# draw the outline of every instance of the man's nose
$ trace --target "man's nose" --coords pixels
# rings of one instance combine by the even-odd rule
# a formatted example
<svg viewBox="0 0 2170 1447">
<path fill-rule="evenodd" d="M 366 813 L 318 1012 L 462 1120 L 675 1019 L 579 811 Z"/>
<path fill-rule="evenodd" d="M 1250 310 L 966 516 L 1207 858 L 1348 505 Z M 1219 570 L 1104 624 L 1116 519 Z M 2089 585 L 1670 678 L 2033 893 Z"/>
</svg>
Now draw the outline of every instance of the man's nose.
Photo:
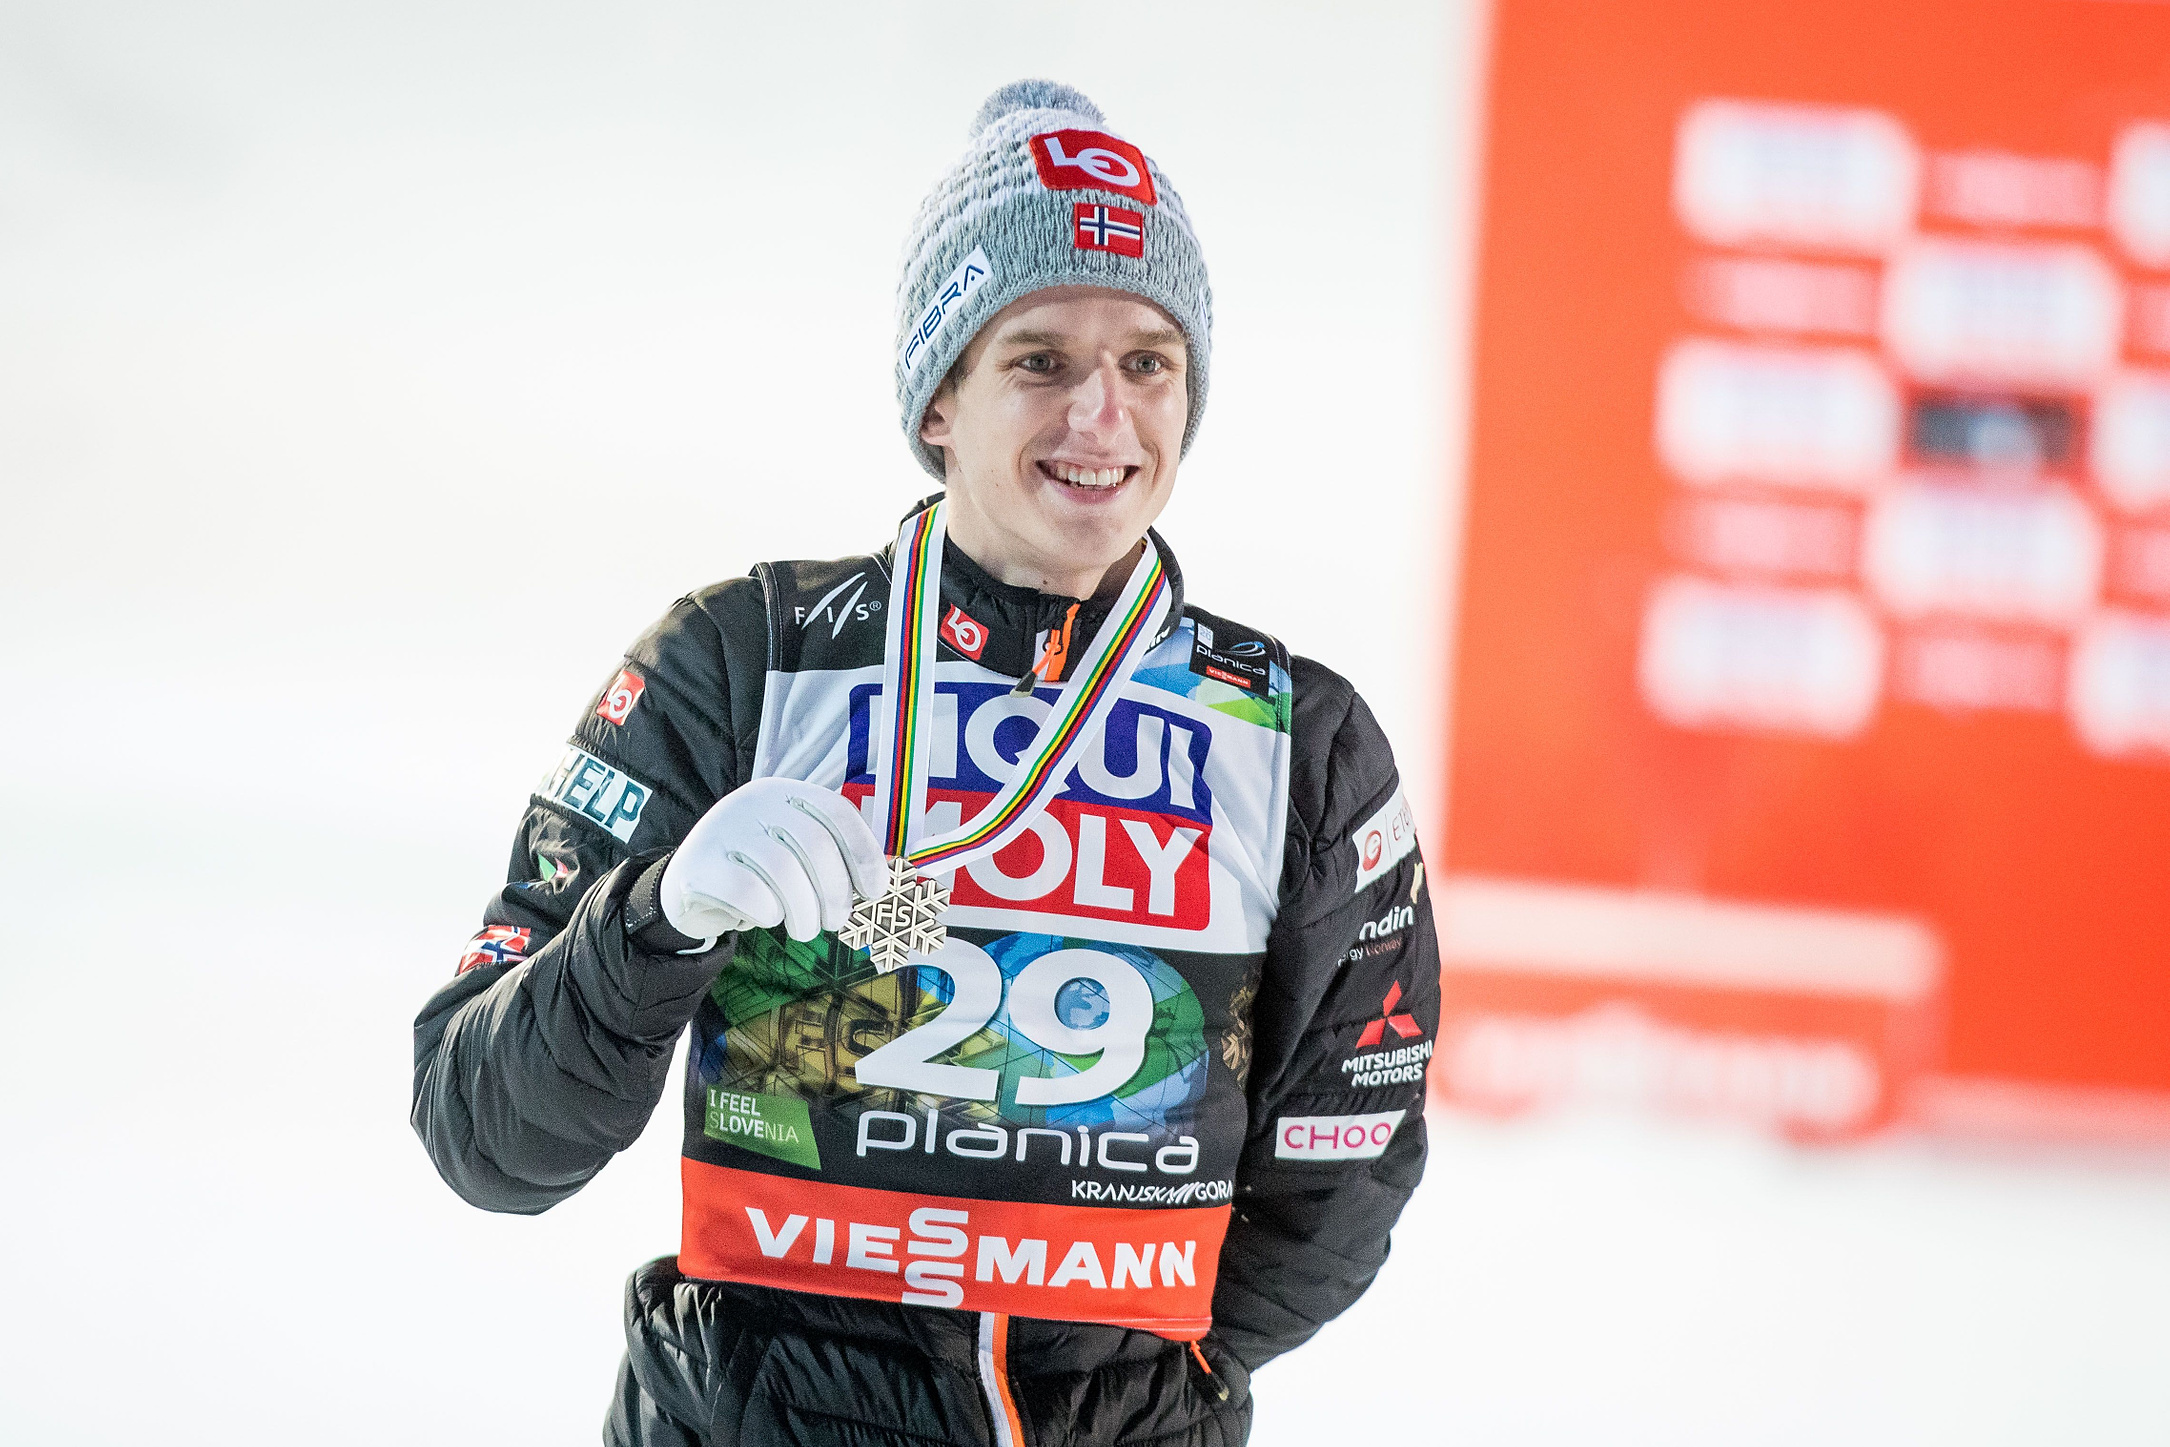
<svg viewBox="0 0 2170 1447">
<path fill-rule="evenodd" d="M 1125 421 L 1125 411 L 1121 395 L 1120 382 L 1114 363 L 1108 363 L 1095 369 L 1082 379 L 1072 393 L 1068 421 L 1073 431 L 1089 436 L 1104 437 L 1120 431 Z"/>
</svg>

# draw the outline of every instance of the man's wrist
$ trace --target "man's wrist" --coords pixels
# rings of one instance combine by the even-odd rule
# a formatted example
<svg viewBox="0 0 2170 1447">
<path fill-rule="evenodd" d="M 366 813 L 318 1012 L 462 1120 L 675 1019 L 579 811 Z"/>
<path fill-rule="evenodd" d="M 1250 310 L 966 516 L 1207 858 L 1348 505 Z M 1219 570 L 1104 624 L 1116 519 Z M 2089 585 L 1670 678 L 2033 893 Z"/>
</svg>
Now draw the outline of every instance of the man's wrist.
<svg viewBox="0 0 2170 1447">
<path fill-rule="evenodd" d="M 626 938 L 641 952 L 656 955 L 705 953 L 715 945 L 717 937 L 702 938 L 685 935 L 670 923 L 663 910 L 660 895 L 662 879 L 671 857 L 667 852 L 649 864 L 637 878 L 625 901 L 623 925 Z"/>
</svg>

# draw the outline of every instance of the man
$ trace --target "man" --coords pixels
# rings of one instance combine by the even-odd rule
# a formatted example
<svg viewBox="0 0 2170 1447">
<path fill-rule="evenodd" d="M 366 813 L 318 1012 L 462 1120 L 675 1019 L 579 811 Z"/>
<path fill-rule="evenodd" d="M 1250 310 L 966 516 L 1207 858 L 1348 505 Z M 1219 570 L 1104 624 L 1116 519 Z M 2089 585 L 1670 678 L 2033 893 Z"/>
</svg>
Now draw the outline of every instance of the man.
<svg viewBox="0 0 2170 1447">
<path fill-rule="evenodd" d="M 684 598 L 628 652 L 531 803 L 483 930 L 417 1022 L 414 1124 L 453 1189 L 483 1208 L 536 1213 L 573 1193 L 644 1129 L 688 1024 L 683 1247 L 629 1281 L 626 1356 L 605 1436 L 613 1444 L 1237 1444 L 1249 1432 L 1249 1373 L 1305 1340 L 1367 1288 L 1423 1164 L 1422 1084 L 1437 1012 L 1437 958 L 1412 825 L 1385 739 L 1347 683 L 1259 632 L 1185 603 L 1173 554 L 1153 532 L 1206 399 L 1211 303 L 1197 242 L 1167 177 L 1070 88 L 1020 81 L 986 102 L 965 156 L 921 208 L 901 286 L 897 383 L 906 437 L 945 491 L 911 511 L 893 549 L 834 562 L 780 562 Z"/>
</svg>

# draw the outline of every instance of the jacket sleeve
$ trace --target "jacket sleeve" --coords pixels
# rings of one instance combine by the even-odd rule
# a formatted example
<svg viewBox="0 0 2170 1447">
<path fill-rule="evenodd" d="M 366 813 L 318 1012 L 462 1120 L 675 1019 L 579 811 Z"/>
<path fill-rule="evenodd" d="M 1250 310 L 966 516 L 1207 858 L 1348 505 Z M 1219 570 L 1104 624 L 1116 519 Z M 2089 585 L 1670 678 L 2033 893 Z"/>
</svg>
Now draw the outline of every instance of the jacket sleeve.
<svg viewBox="0 0 2170 1447">
<path fill-rule="evenodd" d="M 495 1211 L 538 1213 L 574 1193 L 643 1131 L 666 1084 L 676 1038 L 727 957 L 727 944 L 700 956 L 649 955 L 628 942 L 622 924 L 625 902 L 644 866 L 664 857 L 711 803 L 749 773 L 765 660 L 766 622 L 758 583 L 743 579 L 684 599 L 628 650 L 623 665 L 588 704 L 560 759 L 546 772 L 517 829 L 507 881 L 492 899 L 454 977 L 434 994 L 415 1021 L 412 1123 L 442 1177 L 469 1203 Z"/>
<path fill-rule="evenodd" d="M 1290 665 L 1295 687 L 1290 816 L 1281 898 L 1253 1008 L 1254 1053 L 1248 1085 L 1250 1124 L 1214 1298 L 1214 1335 L 1253 1370 L 1308 1339 L 1363 1294 L 1388 1256 L 1389 1234 L 1423 1170 L 1425 1070 L 1439 1018 L 1438 950 L 1413 823 L 1385 737 L 1347 681 L 1300 657 Z"/>
</svg>

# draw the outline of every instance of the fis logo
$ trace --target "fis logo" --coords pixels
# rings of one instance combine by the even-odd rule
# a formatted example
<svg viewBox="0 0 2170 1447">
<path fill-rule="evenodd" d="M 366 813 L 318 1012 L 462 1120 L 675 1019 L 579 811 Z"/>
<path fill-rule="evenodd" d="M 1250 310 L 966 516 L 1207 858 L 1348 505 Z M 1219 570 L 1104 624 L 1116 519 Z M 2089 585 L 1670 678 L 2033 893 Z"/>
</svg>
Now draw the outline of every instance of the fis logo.
<svg viewBox="0 0 2170 1447">
<path fill-rule="evenodd" d="M 952 905 L 1127 922 L 1195 933 L 1210 925 L 1212 798 L 1205 774 L 1212 736 L 1200 720 L 1127 700 L 1116 703 L 1100 741 L 1082 755 L 1068 784 L 1024 835 L 1005 848 L 958 871 L 953 880 Z M 1057 690 L 1044 687 L 1036 696 L 1018 695 L 1006 684 L 944 683 L 936 694 L 929 804 L 931 830 L 947 830 L 979 811 L 1014 772 L 1018 755 L 1033 737 Z M 845 795 L 865 807 L 873 788 L 868 766 L 868 715 L 873 686 L 854 689 Z"/>
<path fill-rule="evenodd" d="M 560 762 L 538 785 L 535 794 L 585 818 L 623 842 L 630 842 L 652 789 L 576 746 L 569 746 Z"/>
<path fill-rule="evenodd" d="M 831 638 L 837 637 L 850 623 L 870 617 L 882 608 L 883 600 L 878 596 L 868 597 L 869 579 L 862 570 L 832 588 L 811 606 L 797 605 L 793 610 L 795 622 L 803 629 L 823 623 L 828 624 Z"/>
</svg>

